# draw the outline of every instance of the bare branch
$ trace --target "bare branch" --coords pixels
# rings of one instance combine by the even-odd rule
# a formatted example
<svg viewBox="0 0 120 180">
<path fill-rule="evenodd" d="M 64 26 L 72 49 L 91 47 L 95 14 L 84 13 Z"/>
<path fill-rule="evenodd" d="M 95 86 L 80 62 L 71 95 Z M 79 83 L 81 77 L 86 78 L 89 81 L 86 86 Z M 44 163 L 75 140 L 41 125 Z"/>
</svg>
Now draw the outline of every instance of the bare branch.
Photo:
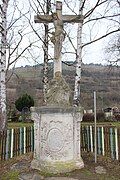
<svg viewBox="0 0 120 180">
<path fill-rule="evenodd" d="M 116 29 L 118 30 L 114 30 L 98 38 L 96 38 L 96 39 L 91 41 L 87 43 L 82 45 L 82 48 L 93 43 L 102 39 L 112 34 L 120 31 L 120 29 Z"/>
<path fill-rule="evenodd" d="M 103 0 L 105 1 L 98 0 L 92 9 L 89 10 L 84 16 L 84 18 L 86 18 L 90 16 L 95 10 L 97 8 L 99 8 L 97 7 L 103 4 L 109 0 Z"/>
<path fill-rule="evenodd" d="M 106 19 L 112 20 L 114 19 L 109 19 L 109 18 L 118 17 L 120 16 L 120 14 L 114 14 L 116 15 L 104 16 L 98 17 L 90 19 L 84 22 L 84 25 L 90 22 L 99 20 Z M 116 21 L 116 22 L 117 22 L 118 21 Z M 115 21 L 115 20 L 114 20 L 114 21 Z"/>
<path fill-rule="evenodd" d="M 31 44 L 28 45 L 28 46 L 23 49 L 25 50 L 22 50 L 22 51 L 13 61 L 9 63 L 9 67 L 10 66 L 17 61 L 26 50 L 30 47 L 31 47 Z"/>
</svg>

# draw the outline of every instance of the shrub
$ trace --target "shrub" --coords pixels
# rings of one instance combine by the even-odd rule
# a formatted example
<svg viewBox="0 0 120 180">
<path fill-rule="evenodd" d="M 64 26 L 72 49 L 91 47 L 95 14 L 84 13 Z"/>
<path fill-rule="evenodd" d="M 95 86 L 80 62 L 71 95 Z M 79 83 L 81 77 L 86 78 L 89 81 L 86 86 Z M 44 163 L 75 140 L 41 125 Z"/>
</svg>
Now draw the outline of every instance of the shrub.
<svg viewBox="0 0 120 180">
<path fill-rule="evenodd" d="M 115 115 L 115 119 L 118 121 L 120 121 L 120 114 L 116 114 L 118 115 Z"/>
<path fill-rule="evenodd" d="M 92 113 L 87 113 L 83 115 L 83 120 L 82 118 L 83 122 L 93 122 L 94 120 L 94 114 Z"/>
<path fill-rule="evenodd" d="M 24 95 L 18 98 L 15 102 L 16 109 L 21 112 L 23 108 L 27 107 L 28 108 L 30 109 L 31 106 L 34 106 L 34 102 L 33 98 L 29 95 L 28 94 L 24 94 Z"/>
<path fill-rule="evenodd" d="M 86 122 L 94 122 L 94 113 L 87 113 L 83 115 L 83 121 Z M 97 112 L 96 117 L 97 122 L 104 122 L 105 121 L 105 117 L 103 112 Z"/>
<path fill-rule="evenodd" d="M 96 117 L 98 122 L 104 122 L 105 120 L 105 116 L 104 112 L 97 112 Z"/>
</svg>

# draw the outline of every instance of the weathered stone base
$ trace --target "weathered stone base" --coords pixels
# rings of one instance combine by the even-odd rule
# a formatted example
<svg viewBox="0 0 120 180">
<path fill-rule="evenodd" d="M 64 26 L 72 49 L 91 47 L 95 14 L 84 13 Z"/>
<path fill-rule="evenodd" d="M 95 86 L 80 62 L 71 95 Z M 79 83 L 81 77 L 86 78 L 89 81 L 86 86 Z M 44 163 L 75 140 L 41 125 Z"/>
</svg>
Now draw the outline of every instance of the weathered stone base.
<svg viewBox="0 0 120 180">
<path fill-rule="evenodd" d="M 73 161 L 57 162 L 53 162 L 43 161 L 35 160 L 35 159 L 31 162 L 31 166 L 34 170 L 35 169 L 39 170 L 44 173 L 51 173 L 55 174 L 60 173 L 65 173 L 70 172 L 76 169 L 80 169 L 84 167 L 84 164 L 82 159 L 81 159 L 78 161 Z"/>
<path fill-rule="evenodd" d="M 84 164 L 81 158 L 80 141 L 80 126 L 82 118 L 82 109 L 80 108 L 75 108 L 71 107 L 67 108 L 59 107 L 32 107 L 31 110 L 31 116 L 34 121 L 34 158 L 30 166 L 34 169 L 39 169 L 40 171 L 52 173 L 62 173 L 69 172 L 73 170 L 83 168 Z"/>
</svg>

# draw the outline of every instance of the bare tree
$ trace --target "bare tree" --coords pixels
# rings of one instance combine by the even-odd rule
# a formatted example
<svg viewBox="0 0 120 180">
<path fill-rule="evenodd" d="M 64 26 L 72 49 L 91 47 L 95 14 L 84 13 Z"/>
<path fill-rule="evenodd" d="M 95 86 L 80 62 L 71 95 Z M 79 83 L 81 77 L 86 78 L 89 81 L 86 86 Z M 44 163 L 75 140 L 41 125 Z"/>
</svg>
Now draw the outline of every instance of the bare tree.
<svg viewBox="0 0 120 180">
<path fill-rule="evenodd" d="M 49 52 L 49 47 L 48 49 L 49 45 L 51 47 L 50 41 L 51 37 L 50 37 L 52 33 L 50 29 L 52 29 L 53 29 L 50 25 L 50 28 L 49 27 L 47 23 L 45 23 L 42 25 L 38 25 L 36 29 L 36 25 L 32 24 L 30 18 L 28 19 L 30 26 L 34 32 L 39 42 L 43 42 L 40 44 L 36 46 L 39 48 L 40 48 L 42 43 L 42 48 L 44 56 L 43 71 L 43 89 L 44 103 L 46 103 L 46 98 L 48 79 L 48 75 L 49 69 L 48 64 L 49 60 L 53 59 Z M 50 1 L 52 0 L 46 0 L 48 1 L 42 0 L 44 1 L 35 0 L 37 1 L 29 0 L 29 3 L 32 10 L 33 13 L 34 11 L 34 15 L 37 14 L 47 14 L 51 13 L 51 14 L 53 13 L 51 8 L 52 7 L 50 6 L 54 4 L 55 3 Z M 43 32 L 41 33 L 40 29 L 43 29 Z M 41 57 L 37 58 L 40 59 L 40 58 Z"/>
<path fill-rule="evenodd" d="M 105 49 L 105 56 L 108 63 L 111 67 L 114 65 L 119 65 L 120 61 L 120 34 L 118 33 L 116 33 L 116 34 L 112 36 L 108 43 L 107 47 Z M 117 23 L 119 27 L 120 25 L 120 20 L 119 18 L 117 22 L 117 18 L 116 20 L 116 24 Z M 120 8 L 120 0 L 117 0 L 118 7 Z"/>
<path fill-rule="evenodd" d="M 1 18 L 0 27 L 1 31 L 0 32 L 1 32 L 0 53 L 1 56 L 0 61 L 0 133 L 2 132 L 6 125 L 6 75 L 5 77 L 6 69 L 6 55 L 7 39 L 7 9 L 9 0 L 2 0 L 2 4 L 0 4 L 0 13 L 1 17 L 0 18 Z"/>
<path fill-rule="evenodd" d="M 81 60 L 82 56 L 82 32 L 83 22 L 82 22 L 78 24 L 77 35 L 77 42 L 76 57 L 76 67 L 75 82 L 74 91 L 73 104 L 79 106 L 80 100 L 80 86 L 81 74 L 81 70 L 82 58 Z M 83 10 L 82 5 L 83 7 L 83 1 L 81 0 L 79 6 L 79 15 L 82 15 L 83 17 Z"/>
<path fill-rule="evenodd" d="M 117 3 L 119 4 L 119 2 L 120 1 L 116 0 L 116 2 L 111 0 L 98 0 L 92 4 L 94 5 L 89 8 L 91 9 L 87 8 L 89 9 L 84 13 L 85 6 L 87 1 L 85 0 L 81 0 L 80 3 L 79 14 L 83 15 L 84 17 L 84 23 L 79 23 L 78 27 L 77 36 L 77 40 L 76 59 L 76 68 L 75 81 L 74 96 L 73 101 L 75 103 L 73 104 L 78 106 L 80 101 L 80 87 L 81 73 L 82 55 L 82 49 L 88 45 L 89 45 L 106 37 L 112 34 L 120 31 L 120 30 L 119 26 L 115 25 L 119 22 L 117 20 L 120 14 L 119 15 L 119 11 L 115 13 L 114 10 L 112 14 L 111 13 L 113 7 L 115 8 L 117 7 Z M 104 20 L 108 23 L 107 21 L 112 22 L 111 25 L 114 21 L 115 28 L 111 27 L 104 32 L 103 35 L 97 36 L 94 35 L 94 37 L 93 39 L 91 35 L 90 37 L 90 41 L 88 42 L 83 43 L 82 40 L 82 30 L 86 24 L 91 25 L 91 27 L 90 29 L 92 30 L 95 24 L 100 21 L 102 22 L 102 19 L 104 22 Z M 105 6 L 103 13 L 101 13 L 94 15 L 94 11 L 95 13 L 98 8 L 104 7 Z M 117 58 L 117 62 L 119 59 L 120 58 Z M 110 15 L 109 13 L 110 10 Z"/>
<path fill-rule="evenodd" d="M 46 97 L 48 82 L 48 44 L 49 46 L 48 39 L 49 41 L 48 37 L 49 29 L 48 24 L 44 24 L 45 32 L 44 42 L 43 46 L 44 54 L 44 60 L 43 75 L 43 91 L 44 99 L 44 103 L 46 103 Z M 51 7 L 51 0 L 47 0 L 46 5 L 46 14 L 50 14 L 48 13 L 52 10 L 50 9 Z"/>
<path fill-rule="evenodd" d="M 32 45 L 37 41 L 31 41 L 29 37 L 31 36 L 31 29 L 28 29 L 29 24 L 27 21 L 26 17 L 29 13 L 29 7 L 25 11 L 23 7 L 19 7 L 19 3 L 15 0 L 16 1 L 9 1 L 12 3 L 9 3 L 8 10 L 9 11 L 7 15 L 8 20 L 7 25 L 7 54 L 6 65 L 7 63 L 6 72 L 7 81 L 6 79 L 7 82 L 11 77 L 14 72 L 14 70 L 16 63 L 22 59 L 27 59 L 26 52 L 26 51 L 32 47 Z M 8 78 L 7 73 L 10 67 L 13 67 L 13 71 L 9 77 Z M 12 13 L 11 11 L 12 9 Z"/>
<path fill-rule="evenodd" d="M 1 54 L 0 63 L 0 132 L 1 132 L 5 129 L 7 120 L 6 119 L 6 84 L 12 75 L 14 71 L 11 73 L 9 77 L 7 75 L 8 70 L 12 64 L 13 66 L 13 70 L 17 61 L 24 58 L 24 59 L 27 57 L 25 53 L 30 47 L 36 43 L 36 39 L 31 41 L 29 37 L 30 37 L 32 32 L 31 29 L 26 29 L 28 28 L 28 24 L 26 20 L 26 16 L 28 15 L 29 11 L 29 9 L 25 11 L 23 8 L 24 6 L 19 7 L 18 1 L 16 1 L 2 0 L 2 4 L 0 4 L 0 28 L 1 32 L 0 37 L 0 56 Z"/>
<path fill-rule="evenodd" d="M 117 34 L 113 36 L 108 43 L 107 47 L 105 49 L 105 54 L 106 60 L 111 67 L 115 65 L 115 66 L 119 65 L 120 61 L 120 35 L 118 34 L 117 36 Z"/>
</svg>

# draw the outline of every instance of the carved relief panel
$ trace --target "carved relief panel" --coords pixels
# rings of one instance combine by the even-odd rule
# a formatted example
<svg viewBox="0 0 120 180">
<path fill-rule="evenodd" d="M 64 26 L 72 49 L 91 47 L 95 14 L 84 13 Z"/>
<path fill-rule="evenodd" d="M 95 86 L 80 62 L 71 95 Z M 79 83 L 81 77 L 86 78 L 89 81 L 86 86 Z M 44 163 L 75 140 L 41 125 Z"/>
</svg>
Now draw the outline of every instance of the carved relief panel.
<svg viewBox="0 0 120 180">
<path fill-rule="evenodd" d="M 46 115 L 42 115 L 41 122 L 41 134 L 40 139 L 41 145 L 40 149 L 41 153 L 41 159 L 43 159 L 48 158 L 45 160 L 67 160 L 67 158 L 68 156 L 70 161 L 70 155 L 72 160 L 73 156 L 73 122 L 71 118 L 67 116 L 61 117 L 62 116 L 61 114 L 53 115 L 49 114 L 49 115 L 46 119 Z"/>
</svg>

